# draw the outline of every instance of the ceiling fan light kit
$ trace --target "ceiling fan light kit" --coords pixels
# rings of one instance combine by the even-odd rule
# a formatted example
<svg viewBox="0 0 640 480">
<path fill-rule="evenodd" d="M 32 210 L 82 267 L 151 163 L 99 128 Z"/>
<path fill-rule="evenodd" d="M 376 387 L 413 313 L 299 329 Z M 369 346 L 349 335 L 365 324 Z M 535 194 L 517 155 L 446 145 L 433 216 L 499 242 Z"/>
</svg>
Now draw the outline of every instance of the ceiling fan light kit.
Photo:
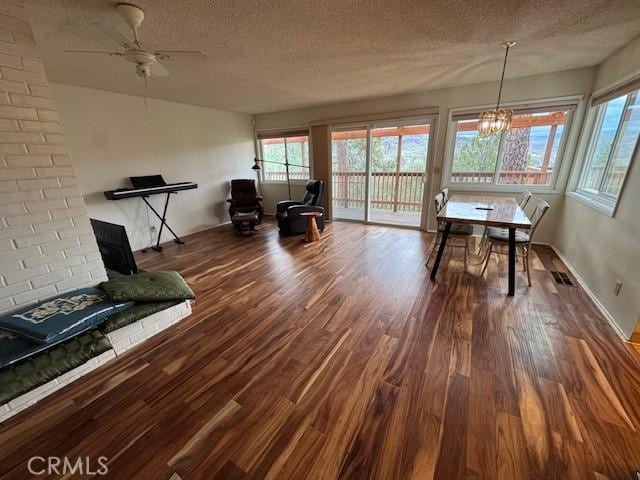
<svg viewBox="0 0 640 480">
<path fill-rule="evenodd" d="M 480 114 L 478 126 L 478 131 L 481 136 L 485 136 L 497 134 L 507 131 L 510 127 L 512 122 L 513 112 L 511 109 L 506 109 L 500 108 L 500 104 L 509 49 L 517 44 L 515 41 L 507 41 L 501 45 L 506 49 L 505 54 L 497 101 L 495 109 L 485 111 Z"/>
<path fill-rule="evenodd" d="M 66 50 L 67 53 L 101 54 L 121 57 L 136 65 L 136 74 L 146 80 L 152 77 L 162 77 L 170 74 L 169 70 L 159 61 L 163 60 L 175 61 L 204 62 L 208 58 L 200 51 L 176 51 L 166 50 L 148 51 L 144 49 L 140 41 L 138 31 L 145 18 L 145 12 L 139 7 L 131 3 L 117 3 L 115 9 L 130 27 L 133 35 L 132 41 L 120 32 L 100 23 L 92 24 L 118 44 L 124 50 L 120 51 L 100 51 Z"/>
</svg>

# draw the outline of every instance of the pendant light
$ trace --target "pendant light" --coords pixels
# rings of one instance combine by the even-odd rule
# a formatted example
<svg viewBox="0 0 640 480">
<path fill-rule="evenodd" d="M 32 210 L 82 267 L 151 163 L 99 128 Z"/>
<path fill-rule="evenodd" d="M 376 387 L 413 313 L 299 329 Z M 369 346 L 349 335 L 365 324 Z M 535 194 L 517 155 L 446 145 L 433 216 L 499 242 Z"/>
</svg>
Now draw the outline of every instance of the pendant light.
<svg viewBox="0 0 640 480">
<path fill-rule="evenodd" d="M 505 73 L 509 49 L 517 44 L 515 41 L 507 41 L 501 45 L 506 48 L 505 54 L 496 108 L 482 112 L 479 118 L 478 130 L 479 134 L 484 136 L 502 133 L 510 128 L 512 121 L 513 111 L 509 109 L 501 109 L 500 104 Z"/>
</svg>

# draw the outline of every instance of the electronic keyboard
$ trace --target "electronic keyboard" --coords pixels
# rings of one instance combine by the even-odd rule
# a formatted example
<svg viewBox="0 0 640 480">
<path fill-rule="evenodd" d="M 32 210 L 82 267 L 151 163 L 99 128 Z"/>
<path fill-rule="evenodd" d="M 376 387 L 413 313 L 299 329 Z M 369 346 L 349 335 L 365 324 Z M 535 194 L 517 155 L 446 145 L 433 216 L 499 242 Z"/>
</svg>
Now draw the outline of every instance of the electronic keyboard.
<svg viewBox="0 0 640 480">
<path fill-rule="evenodd" d="M 117 200 L 125 198 L 141 197 L 164 193 L 172 193 L 180 191 L 199 188 L 197 184 L 193 182 L 180 182 L 154 186 L 150 186 L 139 188 L 122 188 L 103 192 L 105 196 L 108 200 Z"/>
<path fill-rule="evenodd" d="M 169 201 L 171 194 L 181 191 L 199 188 L 197 184 L 193 182 L 182 182 L 167 184 L 161 175 L 143 176 L 129 177 L 133 188 L 122 188 L 103 192 L 105 196 L 108 200 L 117 200 L 128 198 L 140 197 L 160 221 L 160 227 L 157 238 L 156 245 L 150 248 L 160 252 L 162 248 L 160 245 L 163 228 L 166 227 L 173 235 L 176 243 L 182 244 L 184 243 L 171 228 L 166 221 L 166 217 Z M 166 192 L 166 197 L 162 215 L 151 205 L 147 199 L 151 195 L 161 194 Z"/>
</svg>

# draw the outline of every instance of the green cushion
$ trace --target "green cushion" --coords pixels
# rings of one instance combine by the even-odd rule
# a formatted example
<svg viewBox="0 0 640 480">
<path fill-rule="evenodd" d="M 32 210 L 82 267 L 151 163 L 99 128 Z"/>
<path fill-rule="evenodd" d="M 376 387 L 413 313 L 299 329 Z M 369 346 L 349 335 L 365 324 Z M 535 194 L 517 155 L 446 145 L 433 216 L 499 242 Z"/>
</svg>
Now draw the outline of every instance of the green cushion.
<svg viewBox="0 0 640 480">
<path fill-rule="evenodd" d="M 150 302 L 192 299 L 196 297 L 191 289 L 180 275 L 174 271 L 165 271 L 161 272 L 147 272 L 114 278 L 101 284 L 101 288 L 106 292 L 113 301 L 129 301 Z"/>
<path fill-rule="evenodd" d="M 102 326 L 102 330 L 107 333 L 111 332 L 158 312 L 169 308 L 181 302 L 182 301 L 169 301 L 165 302 L 144 302 L 135 304 L 133 307 L 113 315 L 108 318 Z"/>
<path fill-rule="evenodd" d="M 98 330 L 94 329 L 58 344 L 45 351 L 11 365 L 0 370 L 0 405 L 10 401 L 27 392 L 32 390 L 85 363 L 92 358 L 111 349 L 111 344 L 104 334 Z"/>
</svg>

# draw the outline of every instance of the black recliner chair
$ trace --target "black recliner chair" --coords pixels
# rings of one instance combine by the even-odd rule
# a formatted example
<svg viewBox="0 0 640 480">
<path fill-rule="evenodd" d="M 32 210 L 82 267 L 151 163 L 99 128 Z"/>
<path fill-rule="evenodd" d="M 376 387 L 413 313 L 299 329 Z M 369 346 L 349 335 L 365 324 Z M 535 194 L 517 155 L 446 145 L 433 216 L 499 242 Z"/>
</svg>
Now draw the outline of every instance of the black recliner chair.
<svg viewBox="0 0 640 480">
<path fill-rule="evenodd" d="M 307 212 L 318 212 L 323 213 L 323 215 L 316 218 L 317 225 L 320 231 L 323 231 L 325 223 L 324 214 L 324 209 L 321 204 L 324 187 L 324 182 L 317 180 L 310 180 L 306 185 L 306 191 L 302 202 L 292 201 L 291 200 L 277 202 L 277 217 L 279 229 L 282 234 L 303 234 L 306 230 L 307 220 L 305 216 L 301 216 L 300 213 Z"/>
</svg>

